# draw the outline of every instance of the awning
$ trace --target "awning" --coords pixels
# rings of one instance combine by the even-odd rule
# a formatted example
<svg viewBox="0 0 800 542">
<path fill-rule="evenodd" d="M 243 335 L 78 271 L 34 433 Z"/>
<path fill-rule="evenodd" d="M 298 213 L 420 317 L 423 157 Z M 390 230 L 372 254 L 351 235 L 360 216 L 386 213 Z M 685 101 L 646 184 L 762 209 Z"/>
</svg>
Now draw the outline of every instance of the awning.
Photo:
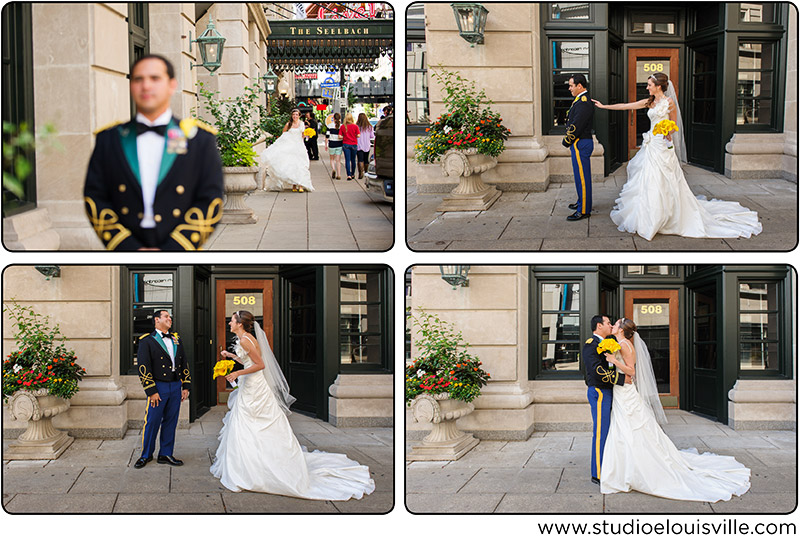
<svg viewBox="0 0 800 542">
<path fill-rule="evenodd" d="M 365 71 L 376 67 L 380 57 L 385 55 L 393 59 L 394 47 L 394 27 L 393 20 L 370 20 L 349 19 L 345 20 L 288 20 L 270 21 L 271 34 L 267 37 L 267 61 L 272 69 L 287 70 L 300 68 L 313 69 L 325 69 L 332 66 L 344 69 Z"/>
</svg>

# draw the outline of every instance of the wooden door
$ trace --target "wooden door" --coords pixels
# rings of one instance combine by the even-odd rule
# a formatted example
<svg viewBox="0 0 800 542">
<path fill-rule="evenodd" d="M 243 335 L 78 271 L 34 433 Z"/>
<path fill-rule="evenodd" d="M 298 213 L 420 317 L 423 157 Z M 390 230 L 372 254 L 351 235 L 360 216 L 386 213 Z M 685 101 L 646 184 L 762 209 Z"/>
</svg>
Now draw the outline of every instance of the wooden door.
<svg viewBox="0 0 800 542">
<path fill-rule="evenodd" d="M 649 93 L 646 88 L 648 77 L 656 72 L 666 73 L 672 81 L 677 95 L 679 86 L 679 48 L 657 48 L 635 49 L 628 50 L 628 102 L 634 102 L 648 97 Z M 642 109 L 629 111 L 628 130 L 628 159 L 632 158 L 641 146 L 642 133 L 651 128 L 646 108 Z"/>
</svg>

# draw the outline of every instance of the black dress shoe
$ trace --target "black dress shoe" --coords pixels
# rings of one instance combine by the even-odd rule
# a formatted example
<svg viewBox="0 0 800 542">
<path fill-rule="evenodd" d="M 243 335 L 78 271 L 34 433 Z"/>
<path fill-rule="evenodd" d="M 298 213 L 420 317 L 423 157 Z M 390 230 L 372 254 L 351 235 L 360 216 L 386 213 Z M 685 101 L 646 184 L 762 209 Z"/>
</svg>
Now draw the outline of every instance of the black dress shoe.
<svg viewBox="0 0 800 542">
<path fill-rule="evenodd" d="M 591 479 L 594 484 L 600 485 L 600 480 L 598 478 L 594 477 L 591 478 Z"/>
<path fill-rule="evenodd" d="M 175 458 L 173 456 L 159 455 L 156 463 L 165 464 L 169 464 L 175 466 L 179 466 L 183 465 L 183 461 Z"/>
<path fill-rule="evenodd" d="M 578 204 L 577 202 L 575 203 L 569 204 L 568 207 L 569 208 L 573 210 L 577 210 L 578 208 Z"/>
<path fill-rule="evenodd" d="M 139 469 L 143 468 L 148 462 L 152 461 L 152 457 L 144 458 L 146 457 L 140 457 L 136 462 L 134 465 L 134 468 Z"/>
<path fill-rule="evenodd" d="M 584 218 L 588 218 L 592 215 L 589 213 L 583 214 L 578 211 L 576 211 L 573 215 L 569 215 L 569 216 L 565 218 L 569 221 L 575 221 L 580 220 Z"/>
</svg>

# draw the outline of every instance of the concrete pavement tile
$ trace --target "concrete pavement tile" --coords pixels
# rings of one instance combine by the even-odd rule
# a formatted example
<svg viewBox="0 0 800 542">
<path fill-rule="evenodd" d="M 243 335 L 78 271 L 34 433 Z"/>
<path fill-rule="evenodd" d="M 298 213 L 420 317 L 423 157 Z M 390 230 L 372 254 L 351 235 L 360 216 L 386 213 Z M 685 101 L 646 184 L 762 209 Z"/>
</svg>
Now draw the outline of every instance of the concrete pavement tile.
<svg viewBox="0 0 800 542">
<path fill-rule="evenodd" d="M 508 467 L 521 467 L 525 465 L 531 457 L 531 453 L 526 451 L 518 452 L 480 452 L 472 450 L 456 462 L 463 467 L 471 467 L 473 466 L 482 467 L 502 465 Z"/>
<path fill-rule="evenodd" d="M 648 241 L 638 235 L 633 237 L 636 250 L 669 251 L 728 251 L 732 249 L 721 239 L 699 239 L 687 238 L 674 235 L 665 235 L 657 234 L 652 241 Z"/>
<path fill-rule="evenodd" d="M 448 495 L 446 499 L 436 495 L 415 493 L 406 494 L 405 504 L 408 511 L 412 513 L 422 514 L 441 513 L 471 513 L 476 514 L 493 512 L 503 497 L 503 494 L 464 494 Z"/>
<path fill-rule="evenodd" d="M 710 505 L 712 509 L 715 513 L 727 514 L 746 513 L 781 514 L 785 514 L 790 512 L 796 508 L 797 504 L 797 497 L 794 492 L 789 493 L 756 494 L 749 492 L 740 497 L 732 497 L 730 501 L 721 501 Z"/>
<path fill-rule="evenodd" d="M 322 433 L 311 433 L 303 435 L 312 442 L 320 449 L 326 451 L 334 447 L 341 445 L 342 441 L 341 436 Z M 376 439 L 368 435 L 349 435 L 346 440 L 350 446 L 371 445 L 375 445 L 379 443 Z"/>
<path fill-rule="evenodd" d="M 571 493 L 586 494 L 599 494 L 599 486 L 591 482 L 590 461 L 587 461 L 585 465 L 577 467 L 570 467 L 562 469 L 561 477 L 555 493 L 573 494 Z"/>
<path fill-rule="evenodd" d="M 98 439 L 75 439 L 71 445 L 70 445 L 69 449 L 74 450 L 98 450 L 101 446 L 104 440 Z"/>
<path fill-rule="evenodd" d="M 581 514 L 603 513 L 603 500 L 598 491 L 597 495 L 579 494 L 533 495 L 516 494 L 512 495 L 506 494 L 495 510 L 496 513 L 532 513 L 536 514 L 553 513 L 562 513 L 566 511 L 574 511 Z"/>
<path fill-rule="evenodd" d="M 406 493 L 433 493 L 441 495 L 451 495 L 457 493 L 480 469 L 480 467 L 467 468 L 462 466 L 454 467 L 426 469 L 421 468 L 417 469 L 406 468 Z"/>
<path fill-rule="evenodd" d="M 796 494 L 797 486 L 797 471 L 796 467 L 765 467 L 755 466 L 751 468 L 751 487 L 750 491 L 754 493 L 787 493 Z"/>
<path fill-rule="evenodd" d="M 415 251 L 440 251 L 445 250 L 448 245 L 452 244 L 452 241 L 414 241 L 409 237 L 407 244 L 410 250 Z"/>
<path fill-rule="evenodd" d="M 731 239 L 726 242 L 735 250 L 747 250 L 762 251 L 766 250 L 773 251 L 790 251 L 797 247 L 798 240 L 797 233 L 767 233 L 763 232 L 757 236 L 750 239 Z"/>
<path fill-rule="evenodd" d="M 535 438 L 529 438 L 524 441 L 507 441 L 500 451 L 513 453 L 516 452 L 532 453 L 546 440 L 540 436 Z"/>
<path fill-rule="evenodd" d="M 573 448 L 572 447 L 574 437 L 571 435 L 563 435 L 559 432 L 548 433 L 547 437 L 537 447 L 537 451 L 567 451 Z"/>
<path fill-rule="evenodd" d="M 394 454 L 393 447 L 385 446 L 375 446 L 366 445 L 357 447 L 359 451 L 367 456 L 379 465 L 390 466 L 394 465 Z"/>
<path fill-rule="evenodd" d="M 673 443 L 679 450 L 683 450 L 691 448 L 702 449 L 707 449 L 706 443 L 698 437 L 694 436 L 668 436 Z"/>
<path fill-rule="evenodd" d="M 29 495 L 18 494 L 6 504 L 4 501 L 4 508 L 9 513 L 24 513 L 45 514 L 68 513 L 111 513 L 117 498 L 117 494 L 108 494 L 86 495 L 79 494 L 53 495 Z"/>
<path fill-rule="evenodd" d="M 3 472 L 5 475 L 6 470 L 19 469 L 36 469 L 44 467 L 51 461 L 49 460 L 10 460 L 4 461 L 3 468 Z"/>
<path fill-rule="evenodd" d="M 753 437 L 705 436 L 699 436 L 711 450 L 722 449 L 735 449 L 739 448 L 748 449 L 761 448 L 774 449 L 774 446 L 766 440 L 760 437 Z"/>
<path fill-rule="evenodd" d="M 516 216 L 511 219 L 506 228 L 502 233 L 499 240 L 524 240 L 540 238 L 547 238 L 552 218 L 548 215 L 542 215 L 540 216 Z"/>
<path fill-rule="evenodd" d="M 334 514 L 339 512 L 330 501 L 310 500 L 267 494 L 243 492 L 241 493 L 225 493 L 221 495 L 227 513 L 290 514 Z"/>
<path fill-rule="evenodd" d="M 605 513 L 656 513 L 660 514 L 677 513 L 686 513 L 705 514 L 713 512 L 709 503 L 689 501 L 679 501 L 657 497 L 637 492 L 633 490 L 629 493 L 620 493 L 605 495 Z"/>
<path fill-rule="evenodd" d="M 588 447 L 585 451 L 535 451 L 526 465 L 526 467 L 581 467 L 589 464 L 591 451 Z"/>
<path fill-rule="evenodd" d="M 124 467 L 90 467 L 85 469 L 70 490 L 69 494 L 80 493 L 86 494 L 93 493 L 142 493 L 165 494 L 170 491 L 170 478 L 161 470 L 148 469 L 149 465 L 140 470 Z"/>
<path fill-rule="evenodd" d="M 598 251 L 602 250 L 621 251 L 629 251 L 636 250 L 635 242 L 632 236 L 625 237 L 610 237 L 578 239 L 545 239 L 540 250 L 547 251 Z"/>
<path fill-rule="evenodd" d="M 406 469 L 440 469 L 445 467 L 456 462 L 446 461 L 408 461 L 406 465 Z M 410 450 L 412 446 L 408 446 L 407 449 Z"/>
<path fill-rule="evenodd" d="M 495 452 L 499 451 L 504 448 L 508 441 L 494 440 L 481 440 L 472 450 L 472 452 L 480 453 L 481 452 Z"/>
<path fill-rule="evenodd" d="M 796 449 L 797 443 L 796 432 L 788 431 L 782 431 L 777 434 L 769 432 L 763 435 L 764 438 L 775 446 L 781 449 Z"/>
<path fill-rule="evenodd" d="M 502 239 L 494 241 L 454 241 L 448 244 L 445 250 L 452 251 L 536 251 L 540 249 L 543 239 Z"/>
<path fill-rule="evenodd" d="M 333 506 L 341 513 L 362 514 L 385 514 L 390 512 L 394 507 L 394 497 L 393 493 L 379 493 L 376 491 L 370 495 L 366 495 L 361 499 L 351 499 L 347 501 L 336 501 L 332 502 Z"/>
<path fill-rule="evenodd" d="M 156 495 L 146 493 L 144 494 L 120 494 L 113 509 L 113 513 L 162 514 L 173 514 L 177 513 L 190 514 L 219 513 L 225 512 L 221 495 L 220 493 L 178 494 Z"/>
<path fill-rule="evenodd" d="M 497 240 L 506 227 L 511 218 L 507 217 L 492 219 L 488 219 L 480 218 L 445 219 L 439 218 L 413 237 L 413 241 L 436 241 L 443 240 L 447 241 L 460 240 Z"/>
<path fill-rule="evenodd" d="M 669 437 L 678 436 L 717 436 L 721 437 L 726 435 L 720 428 L 720 424 L 702 424 L 680 425 L 673 425 L 669 423 L 663 426 L 664 431 Z"/>
<path fill-rule="evenodd" d="M 552 214 L 554 205 L 553 201 L 537 199 L 531 200 L 503 201 L 504 196 L 489 209 L 480 213 L 479 217 L 492 218 L 511 216 L 519 217 L 536 216 L 549 216 Z M 524 193 L 519 194 L 524 195 Z"/>
<path fill-rule="evenodd" d="M 204 467 L 191 467 L 185 466 L 171 468 L 171 474 L 170 493 L 186 494 L 224 492 L 228 490 L 210 472 L 208 466 Z"/>
<path fill-rule="evenodd" d="M 551 494 L 555 492 L 561 473 L 561 469 L 555 468 L 544 468 L 526 467 L 521 469 L 513 468 L 498 468 L 489 467 L 481 469 L 458 493 L 505 493 L 509 494 L 546 493 Z"/>
<path fill-rule="evenodd" d="M 81 474 L 83 467 L 64 467 L 48 466 L 43 468 L 11 470 L 7 470 L 3 474 L 2 484 L 4 493 L 45 494 L 66 494 Z"/>
</svg>

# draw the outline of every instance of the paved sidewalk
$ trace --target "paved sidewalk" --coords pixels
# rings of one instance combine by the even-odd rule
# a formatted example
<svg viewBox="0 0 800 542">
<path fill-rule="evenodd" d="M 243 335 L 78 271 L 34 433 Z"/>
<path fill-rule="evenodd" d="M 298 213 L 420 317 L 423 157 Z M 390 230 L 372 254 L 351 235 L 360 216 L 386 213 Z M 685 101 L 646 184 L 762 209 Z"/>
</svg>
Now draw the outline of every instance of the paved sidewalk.
<svg viewBox="0 0 800 542">
<path fill-rule="evenodd" d="M 394 215 L 392 205 L 383 201 L 376 193 L 365 191 L 364 179 L 352 181 L 330 179 L 330 165 L 327 153 L 321 148 L 320 161 L 311 161 L 310 168 L 314 192 L 269 192 L 259 189 L 247 196 L 244 202 L 254 210 L 259 222 L 255 224 L 223 224 L 218 226 L 203 248 L 207 250 L 305 250 L 346 251 L 357 250 L 381 251 L 390 249 L 394 239 Z M 344 161 L 342 156 L 342 172 L 344 172 Z"/>
<path fill-rule="evenodd" d="M 57 461 L 3 461 L 3 508 L 10 513 L 324 513 L 386 513 L 393 507 L 393 428 L 338 429 L 324 422 L 295 413 L 289 417 L 300 444 L 312 449 L 341 453 L 368 466 L 377 486 L 375 492 L 360 499 L 343 502 L 316 501 L 249 492 L 233 493 L 222 486 L 208 471 L 218 444 L 217 436 L 227 406 L 216 406 L 186 429 L 177 430 L 175 455 L 186 463 L 179 468 L 152 462 L 139 471 L 132 467 L 141 452 L 141 431 L 130 430 L 122 440 L 77 439 Z"/>
<path fill-rule="evenodd" d="M 578 514 L 601 513 L 787 513 L 796 507 L 797 497 L 796 431 L 734 431 L 726 426 L 686 412 L 672 410 L 667 413 L 669 422 L 664 429 L 679 449 L 694 447 L 701 453 L 707 451 L 723 455 L 732 455 L 751 470 L 751 490 L 726 502 L 708 503 L 669 500 L 636 492 L 602 495 L 598 486 L 589 481 L 591 432 L 557 432 L 535 433 L 525 442 L 484 441 L 456 462 L 406 462 L 406 505 L 409 511 L 419 513 L 573 513 Z"/>
<path fill-rule="evenodd" d="M 626 180 L 627 170 L 624 165 L 602 180 L 593 184 L 593 212 L 591 218 L 573 222 L 566 221 L 566 217 L 573 212 L 567 206 L 576 200 L 574 183 L 551 183 L 546 192 L 504 192 L 499 199 L 487 212 L 436 212 L 444 194 L 418 193 L 414 177 L 409 177 L 407 184 L 407 240 L 411 250 L 479 250 L 570 251 L 579 250 L 672 251 L 791 250 L 797 242 L 797 184 L 781 179 L 731 180 L 722 175 L 692 166 L 683 167 L 688 183 L 694 193 L 712 198 L 736 201 L 758 213 L 763 226 L 762 233 L 749 239 L 692 239 L 659 234 L 650 242 L 636 235 L 620 232 L 610 218 L 609 213 Z"/>
</svg>

